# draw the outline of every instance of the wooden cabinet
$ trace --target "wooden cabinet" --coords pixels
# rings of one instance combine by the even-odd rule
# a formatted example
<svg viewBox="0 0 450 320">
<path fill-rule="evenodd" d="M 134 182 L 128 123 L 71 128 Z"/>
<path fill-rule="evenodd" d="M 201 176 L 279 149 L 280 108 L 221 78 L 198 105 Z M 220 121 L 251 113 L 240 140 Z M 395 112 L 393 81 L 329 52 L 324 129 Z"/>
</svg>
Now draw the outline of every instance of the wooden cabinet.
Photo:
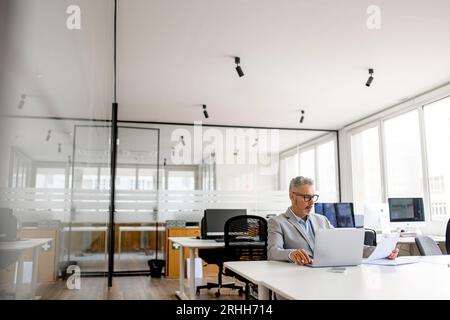
<svg viewBox="0 0 450 320">
<path fill-rule="evenodd" d="M 166 231 L 166 266 L 165 271 L 168 278 L 179 278 L 179 250 L 180 250 L 179 246 L 168 239 L 168 238 L 173 237 L 191 237 L 200 236 L 200 231 L 199 227 L 187 227 L 183 228 L 168 228 Z M 189 256 L 189 249 L 185 248 L 184 250 L 185 264 L 187 259 Z"/>
<path fill-rule="evenodd" d="M 59 244 L 59 233 L 58 229 L 25 228 L 18 231 L 18 236 L 21 238 L 49 238 L 53 239 L 49 246 L 39 248 L 38 267 L 38 274 L 37 281 L 38 283 L 47 282 L 53 282 L 57 280 L 58 272 L 58 266 L 57 268 L 59 250 L 58 252 Z M 25 255 L 25 261 L 32 261 L 32 252 L 30 249 Z"/>
</svg>

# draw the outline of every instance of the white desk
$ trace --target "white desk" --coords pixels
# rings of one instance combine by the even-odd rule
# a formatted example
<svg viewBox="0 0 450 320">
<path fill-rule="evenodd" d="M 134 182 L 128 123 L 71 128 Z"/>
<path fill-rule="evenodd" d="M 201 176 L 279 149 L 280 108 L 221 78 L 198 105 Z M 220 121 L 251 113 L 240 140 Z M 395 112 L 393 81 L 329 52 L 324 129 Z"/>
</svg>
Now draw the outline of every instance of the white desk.
<svg viewBox="0 0 450 320">
<path fill-rule="evenodd" d="M 289 299 L 301 300 L 316 299 L 353 299 L 357 300 L 368 299 L 450 299 L 450 255 L 436 256 L 419 257 L 419 263 L 396 266 L 362 265 L 351 267 L 347 267 L 344 273 L 332 273 L 329 268 L 317 268 L 303 267 L 287 262 L 263 261 L 241 262 L 226 262 L 224 266 L 246 278 L 258 285 L 258 298 L 267 299 L 271 290 Z"/>
<path fill-rule="evenodd" d="M 119 248 L 118 253 L 118 259 L 119 261 L 121 256 L 122 240 L 122 232 L 138 232 L 165 231 L 165 226 L 157 226 L 159 227 L 153 226 L 119 226 L 119 235 L 118 244 Z M 158 243 L 155 245 L 158 246 Z"/>
<path fill-rule="evenodd" d="M 398 243 L 403 244 L 415 244 L 415 237 L 399 237 Z M 431 238 L 436 242 L 445 242 L 446 241 L 445 236 L 440 236 L 426 235 Z"/>
<path fill-rule="evenodd" d="M 0 254 L 1 256 L 1 251 L 5 252 L 18 252 L 19 254 L 18 265 L 15 277 L 16 287 L 16 299 L 25 299 L 29 298 L 34 299 L 36 298 L 36 288 L 38 271 L 39 255 L 38 249 L 41 247 L 54 240 L 50 238 L 40 238 L 38 239 L 25 239 L 16 241 L 6 242 L 0 242 Z M 29 249 L 32 249 L 32 268 L 31 281 L 29 293 L 28 295 L 23 281 L 24 263 L 24 252 Z"/>
<path fill-rule="evenodd" d="M 106 261 L 107 253 L 108 234 L 108 230 L 107 226 L 75 226 L 73 227 L 64 227 L 63 230 L 65 232 L 69 232 L 67 231 L 74 232 L 104 232 L 105 234 L 105 259 Z M 69 248 L 71 246 L 70 242 L 69 244 Z M 68 259 L 70 260 L 70 256 Z"/>
<path fill-rule="evenodd" d="M 222 248 L 225 244 L 222 242 L 217 242 L 213 240 L 209 240 L 199 239 L 187 237 L 170 237 L 169 240 L 180 245 L 181 246 L 180 251 L 180 290 L 176 292 L 177 297 L 182 300 L 195 300 L 195 249 L 205 249 Z M 188 293 L 186 294 L 184 286 L 184 259 L 183 248 L 189 248 L 190 266 L 190 271 L 188 287 Z"/>
</svg>

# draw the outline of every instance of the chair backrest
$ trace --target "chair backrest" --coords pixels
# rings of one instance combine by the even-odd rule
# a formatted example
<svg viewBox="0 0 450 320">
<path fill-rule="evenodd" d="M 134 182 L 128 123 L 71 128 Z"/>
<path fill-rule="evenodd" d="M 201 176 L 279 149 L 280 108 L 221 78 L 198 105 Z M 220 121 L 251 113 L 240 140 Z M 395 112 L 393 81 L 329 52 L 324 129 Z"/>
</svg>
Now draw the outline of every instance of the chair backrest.
<svg viewBox="0 0 450 320">
<path fill-rule="evenodd" d="M 446 248 L 447 254 L 449 254 L 450 256 L 450 219 L 449 219 L 447 224 L 446 231 Z"/>
<path fill-rule="evenodd" d="M 442 253 L 439 247 L 433 239 L 427 236 L 417 236 L 416 238 L 415 236 L 415 241 L 421 256 L 436 255 L 442 255 Z"/>
<path fill-rule="evenodd" d="M 377 245 L 376 232 L 375 230 L 366 228 L 365 227 L 364 245 L 372 246 L 376 246 Z"/>
<path fill-rule="evenodd" d="M 228 261 L 238 261 L 242 260 L 246 261 L 259 260 L 267 260 L 267 243 L 268 233 L 267 222 L 263 217 L 251 215 L 243 215 L 230 218 L 225 224 L 224 235 L 225 249 Z"/>
</svg>

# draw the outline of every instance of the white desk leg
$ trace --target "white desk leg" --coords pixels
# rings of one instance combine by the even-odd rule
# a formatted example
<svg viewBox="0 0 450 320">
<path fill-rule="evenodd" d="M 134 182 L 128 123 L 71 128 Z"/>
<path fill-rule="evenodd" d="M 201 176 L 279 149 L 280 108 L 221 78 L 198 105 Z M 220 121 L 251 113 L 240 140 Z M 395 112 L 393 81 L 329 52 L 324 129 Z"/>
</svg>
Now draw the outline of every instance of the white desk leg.
<svg viewBox="0 0 450 320">
<path fill-rule="evenodd" d="M 182 246 L 180 246 L 179 259 L 180 257 L 179 266 L 179 271 L 180 273 L 179 278 L 180 282 L 179 284 L 180 286 L 179 291 L 176 291 L 176 295 L 179 299 L 183 300 L 187 300 L 188 298 L 185 293 L 184 286 L 184 279 L 185 281 L 184 274 L 184 256 L 183 251 L 184 253 L 184 247 Z"/>
<path fill-rule="evenodd" d="M 196 292 L 195 275 L 195 248 L 190 248 L 190 270 L 189 289 L 189 298 L 194 301 Z"/>
<path fill-rule="evenodd" d="M 19 256 L 17 268 L 16 278 L 16 282 L 15 299 L 17 300 L 24 299 L 24 293 L 23 295 L 24 288 L 23 281 L 24 261 L 23 251 L 20 251 Z"/>
<path fill-rule="evenodd" d="M 37 281 L 38 274 L 39 254 L 39 249 L 40 247 L 38 246 L 33 248 L 32 267 L 31 289 L 31 299 L 36 299 L 36 293 Z"/>
<path fill-rule="evenodd" d="M 269 300 L 269 289 L 263 285 L 262 284 L 258 284 L 258 300 Z"/>
<path fill-rule="evenodd" d="M 118 247 L 118 259 L 120 263 L 121 251 L 121 237 L 122 239 L 121 235 L 122 231 L 120 230 L 120 226 L 119 228 L 119 232 Z"/>
</svg>

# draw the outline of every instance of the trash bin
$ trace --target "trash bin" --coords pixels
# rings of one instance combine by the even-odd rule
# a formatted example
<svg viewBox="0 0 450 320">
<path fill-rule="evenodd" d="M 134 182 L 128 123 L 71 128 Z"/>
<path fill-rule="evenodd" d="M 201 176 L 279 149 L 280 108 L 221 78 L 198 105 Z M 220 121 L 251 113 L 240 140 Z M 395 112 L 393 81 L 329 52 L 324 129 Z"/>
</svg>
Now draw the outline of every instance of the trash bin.
<svg viewBox="0 0 450 320">
<path fill-rule="evenodd" d="M 163 267 L 165 266 L 165 262 L 164 260 L 154 259 L 153 260 L 149 260 L 148 263 L 150 269 L 151 275 L 151 277 L 156 278 L 161 278 L 162 272 Z"/>
</svg>

